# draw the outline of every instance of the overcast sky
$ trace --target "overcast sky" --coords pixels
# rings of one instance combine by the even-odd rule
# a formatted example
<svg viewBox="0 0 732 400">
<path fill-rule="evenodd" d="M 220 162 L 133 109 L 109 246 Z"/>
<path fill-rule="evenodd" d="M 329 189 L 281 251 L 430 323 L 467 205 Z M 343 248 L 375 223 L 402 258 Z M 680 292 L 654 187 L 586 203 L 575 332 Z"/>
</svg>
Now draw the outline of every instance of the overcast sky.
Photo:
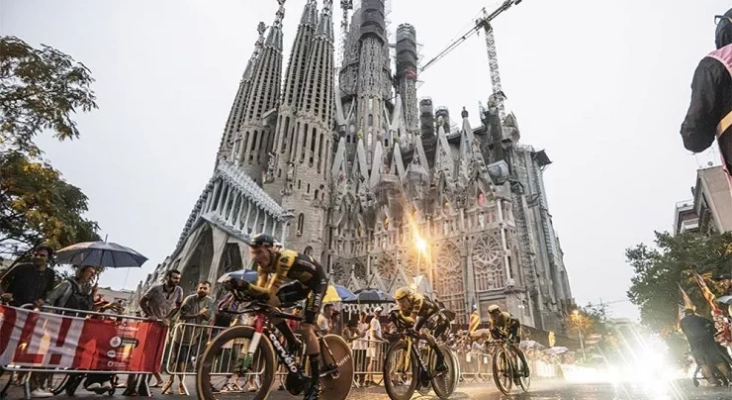
<svg viewBox="0 0 732 400">
<path fill-rule="evenodd" d="M 526 0 L 494 21 L 503 87 L 518 118 L 524 143 L 545 149 L 554 163 L 544 173 L 550 208 L 562 245 L 574 293 L 579 303 L 624 300 L 632 272 L 625 262 L 624 249 L 653 239 L 653 230 L 671 230 L 675 201 L 689 199 L 697 168 L 719 157 L 712 152 L 694 156 L 683 149 L 678 130 L 689 104 L 691 75 L 699 60 L 714 47 L 714 15 L 725 13 L 730 3 L 721 0 L 681 1 L 622 0 L 603 2 L 580 0 Z M 97 220 L 108 239 L 134 248 L 151 258 L 143 268 L 106 272 L 101 279 L 103 285 L 132 288 L 174 249 L 186 219 L 213 170 L 215 154 L 242 72 L 254 46 L 258 21 L 271 25 L 277 8 L 276 0 L 185 1 L 1 0 L 0 5 L 0 34 L 17 36 L 33 45 L 48 44 L 72 56 L 92 69 L 100 110 L 78 117 L 82 140 L 59 143 L 47 137 L 38 139 L 49 161 L 90 197 L 90 218 Z M 430 96 L 436 105 L 447 105 L 455 117 L 465 105 L 477 126 L 477 101 L 485 102 L 491 90 L 485 42 L 482 36 L 470 39 L 423 74 L 419 96 Z M 405 21 L 415 26 L 425 62 L 468 28 L 482 7 L 494 8 L 500 3 L 482 0 L 427 3 L 423 0 L 391 0 L 391 31 Z M 287 0 L 284 24 L 286 58 L 289 51 L 305 0 Z M 627 302 L 612 305 L 615 316 L 636 316 L 635 308 Z M 341 11 L 336 10 L 336 33 Z"/>
</svg>

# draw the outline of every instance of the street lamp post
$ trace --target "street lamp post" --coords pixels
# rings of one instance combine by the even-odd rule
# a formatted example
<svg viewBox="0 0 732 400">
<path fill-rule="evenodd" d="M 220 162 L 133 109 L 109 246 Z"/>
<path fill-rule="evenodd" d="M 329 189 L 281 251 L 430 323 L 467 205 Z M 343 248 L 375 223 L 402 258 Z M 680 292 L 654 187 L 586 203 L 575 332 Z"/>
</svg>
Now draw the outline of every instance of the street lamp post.
<svg viewBox="0 0 732 400">
<path fill-rule="evenodd" d="M 575 322 L 575 324 L 577 327 L 579 340 L 580 340 L 581 349 L 583 357 L 583 361 L 586 361 L 586 355 L 584 343 L 584 340 L 582 332 L 581 321 L 581 317 L 578 310 L 574 310 L 572 313 L 572 318 Z"/>
</svg>

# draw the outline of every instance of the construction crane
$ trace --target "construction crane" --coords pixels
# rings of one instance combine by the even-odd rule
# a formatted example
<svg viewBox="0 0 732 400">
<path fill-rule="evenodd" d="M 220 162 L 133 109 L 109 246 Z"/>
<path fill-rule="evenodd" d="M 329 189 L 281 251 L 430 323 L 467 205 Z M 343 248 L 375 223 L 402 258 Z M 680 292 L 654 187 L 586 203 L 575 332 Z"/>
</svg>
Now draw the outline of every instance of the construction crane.
<svg viewBox="0 0 732 400">
<path fill-rule="evenodd" d="M 341 41 L 340 47 L 337 54 L 336 65 L 342 66 L 344 61 L 345 55 L 346 38 L 348 33 L 349 24 L 348 23 L 349 15 L 349 11 L 353 9 L 353 0 L 341 0 L 340 5 L 342 12 L 342 19 L 340 25 L 341 30 L 340 34 L 342 43 Z M 339 84 L 340 68 L 334 68 L 334 79 L 337 86 Z"/>
<path fill-rule="evenodd" d="M 507 0 L 490 14 L 483 7 L 482 11 L 482 15 L 475 23 L 473 27 L 459 38 L 451 43 L 443 50 L 433 58 L 423 65 L 420 72 L 423 72 L 435 63 L 444 57 L 470 37 L 477 33 L 482 29 L 485 33 L 491 80 L 493 92 L 489 100 L 489 105 L 493 105 L 497 106 L 502 121 L 505 117 L 505 112 L 504 101 L 506 97 L 502 90 L 495 43 L 495 39 L 491 22 L 496 17 L 513 6 L 519 4 L 523 0 Z"/>
</svg>

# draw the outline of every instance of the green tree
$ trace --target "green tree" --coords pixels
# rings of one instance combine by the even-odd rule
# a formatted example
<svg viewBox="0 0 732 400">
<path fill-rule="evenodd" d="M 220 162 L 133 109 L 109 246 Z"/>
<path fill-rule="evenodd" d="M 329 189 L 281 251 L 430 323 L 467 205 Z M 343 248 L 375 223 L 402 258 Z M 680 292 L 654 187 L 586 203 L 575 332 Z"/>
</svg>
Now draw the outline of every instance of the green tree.
<svg viewBox="0 0 732 400">
<path fill-rule="evenodd" d="M 33 48 L 23 41 L 13 36 L 0 37 L 0 151 L 15 151 L 35 157 L 42 152 L 34 143 L 34 138 L 42 131 L 47 129 L 53 131 L 54 136 L 61 140 L 79 138 L 77 124 L 71 117 L 79 110 L 86 112 L 97 108 L 94 93 L 90 87 L 93 81 L 89 69 L 69 56 L 49 46 L 41 45 L 40 49 Z"/>
<path fill-rule="evenodd" d="M 655 232 L 655 249 L 643 244 L 626 250 L 627 261 L 635 270 L 628 296 L 632 303 L 639 307 L 642 322 L 656 332 L 668 338 L 675 329 L 678 321 L 679 307 L 684 303 L 679 289 L 679 285 L 686 291 L 699 312 L 704 315 L 709 315 L 710 310 L 694 277 L 693 271 L 704 277 L 707 285 L 713 293 L 719 294 L 721 290 L 711 278 L 729 270 L 732 256 L 728 249 L 732 242 L 732 234 L 728 233 L 708 235 L 686 232 L 675 235 Z"/>
<path fill-rule="evenodd" d="M 19 249 L 36 245 L 42 242 L 58 248 L 78 242 L 99 240 L 97 223 L 84 218 L 83 214 L 87 211 L 88 199 L 80 189 L 63 180 L 60 173 L 47 164 L 30 160 L 28 157 L 18 152 L 5 152 L 0 154 L 0 230 L 0 252 L 7 254 L 17 253 Z"/>
</svg>

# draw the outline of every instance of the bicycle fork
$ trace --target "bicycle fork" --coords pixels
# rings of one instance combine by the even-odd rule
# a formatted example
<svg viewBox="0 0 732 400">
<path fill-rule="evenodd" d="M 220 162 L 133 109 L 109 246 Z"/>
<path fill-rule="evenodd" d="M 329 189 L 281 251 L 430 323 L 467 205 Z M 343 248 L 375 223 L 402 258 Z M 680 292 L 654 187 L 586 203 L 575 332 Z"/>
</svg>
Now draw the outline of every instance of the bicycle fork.
<svg viewBox="0 0 732 400">
<path fill-rule="evenodd" d="M 408 371 L 410 367 L 411 357 L 412 353 L 416 354 L 417 363 L 418 365 L 419 374 L 418 378 L 426 385 L 430 382 L 433 377 L 433 375 L 426 367 L 418 352 L 414 343 L 414 339 L 410 336 L 407 336 L 406 340 L 407 342 L 407 350 L 404 355 L 405 359 L 404 358 L 405 371 Z"/>
</svg>

